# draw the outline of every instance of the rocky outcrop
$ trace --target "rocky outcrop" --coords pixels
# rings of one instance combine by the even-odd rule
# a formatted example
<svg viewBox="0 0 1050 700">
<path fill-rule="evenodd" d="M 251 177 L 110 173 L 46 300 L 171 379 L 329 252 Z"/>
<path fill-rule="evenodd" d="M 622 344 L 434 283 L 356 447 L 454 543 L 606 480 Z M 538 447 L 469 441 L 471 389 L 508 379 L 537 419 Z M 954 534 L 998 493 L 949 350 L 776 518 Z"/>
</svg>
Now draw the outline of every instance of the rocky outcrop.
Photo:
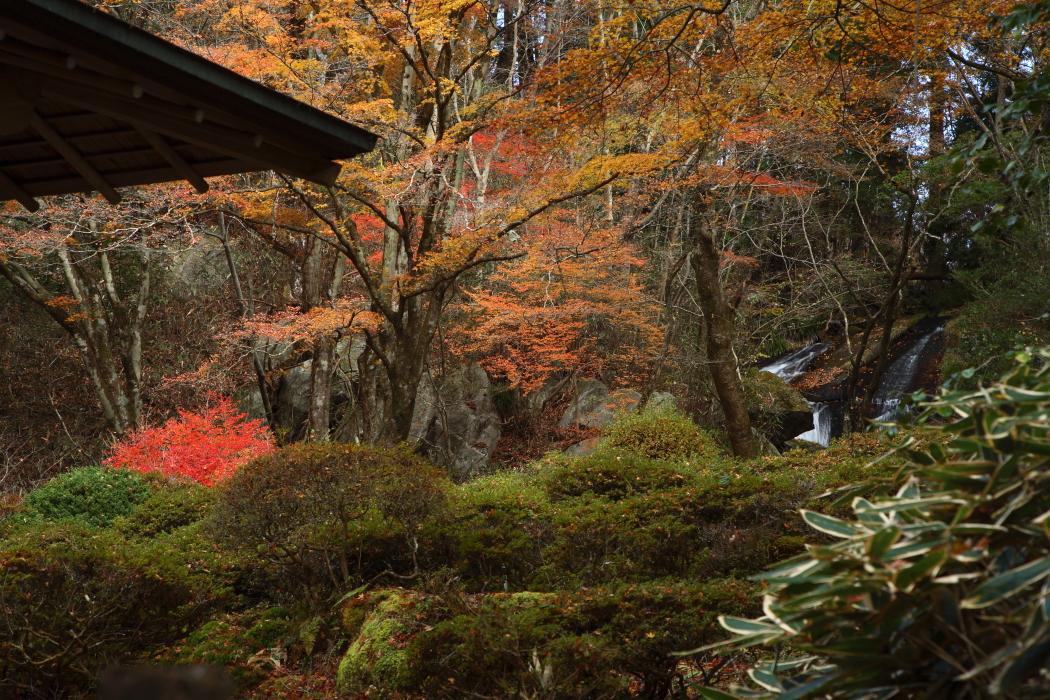
<svg viewBox="0 0 1050 700">
<path fill-rule="evenodd" d="M 619 414 L 634 410 L 639 406 L 642 396 L 639 392 L 628 389 L 611 390 L 599 380 L 585 380 L 577 383 L 572 399 L 559 420 L 558 427 L 564 430 L 575 428 L 585 428 L 600 429 L 612 423 Z"/>
<path fill-rule="evenodd" d="M 677 400 L 673 394 L 663 391 L 657 391 L 650 394 L 645 404 L 645 410 L 650 411 L 669 410 L 673 410 L 677 408 Z"/>
<path fill-rule="evenodd" d="M 485 472 L 502 433 L 502 422 L 493 400 L 493 387 L 483 368 L 475 362 L 434 381 L 428 377 L 423 378 L 417 399 L 410 439 L 432 461 L 448 468 L 455 480 L 462 481 Z"/>
</svg>

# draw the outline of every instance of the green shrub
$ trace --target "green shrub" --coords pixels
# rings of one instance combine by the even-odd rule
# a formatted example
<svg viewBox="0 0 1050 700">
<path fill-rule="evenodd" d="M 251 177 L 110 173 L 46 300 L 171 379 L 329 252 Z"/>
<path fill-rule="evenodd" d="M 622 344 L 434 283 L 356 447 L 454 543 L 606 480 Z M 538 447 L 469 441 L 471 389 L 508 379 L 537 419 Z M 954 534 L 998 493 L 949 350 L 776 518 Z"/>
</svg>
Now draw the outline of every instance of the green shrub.
<svg viewBox="0 0 1050 700">
<path fill-rule="evenodd" d="M 220 542 L 249 553 L 271 573 L 274 586 L 321 594 L 342 588 L 345 584 L 388 571 L 414 570 L 418 531 L 424 520 L 443 506 L 449 484 L 443 473 L 403 447 L 391 449 L 340 444 L 297 444 L 267 455 L 241 468 L 220 490 L 208 528 Z"/>
<path fill-rule="evenodd" d="M 560 458 L 549 461 L 539 474 L 540 481 L 552 500 L 559 500 L 587 495 L 616 500 L 654 491 L 693 487 L 706 481 L 710 473 L 703 464 L 689 457 L 676 462 L 657 460 L 634 451 L 618 448 L 603 448 L 587 456 L 575 459 Z"/>
<path fill-rule="evenodd" d="M 93 466 L 73 470 L 52 479 L 42 486 L 30 492 L 25 498 L 24 507 L 27 514 L 51 521 L 72 518 L 96 527 L 107 527 L 114 519 L 128 514 L 137 505 L 149 497 L 151 491 L 147 479 L 139 474 L 121 470 Z"/>
<path fill-rule="evenodd" d="M 1050 652 L 1050 612 L 1047 607 L 1050 575 L 1050 435 L 1050 348 L 1019 356 L 1017 368 L 993 386 L 979 392 L 950 391 L 928 404 L 923 420 L 948 421 L 938 427 L 949 440 L 908 448 L 898 490 L 890 497 L 854 500 L 848 520 L 803 510 L 804 518 L 827 542 L 761 576 L 768 583 L 767 616 L 756 620 L 724 620 L 724 625 L 741 636 L 731 644 L 740 647 L 785 645 L 805 657 L 761 664 L 751 677 L 763 681 L 761 696 L 800 695 L 805 687 L 826 697 L 855 698 L 936 691 L 939 697 L 1040 697 L 1048 683 L 1046 661 Z"/>
<path fill-rule="evenodd" d="M 448 507 L 427 523 L 421 536 L 421 553 L 430 569 L 446 567 L 455 572 L 471 590 L 502 590 L 527 586 L 537 568 L 541 566 L 543 547 L 551 540 L 552 514 L 548 498 L 532 473 L 509 472 L 484 477 L 458 486 L 451 492 Z"/>
<path fill-rule="evenodd" d="M 124 541 L 129 555 L 147 564 L 150 569 L 171 580 L 176 580 L 192 594 L 195 615 L 239 603 L 243 596 L 259 597 L 265 594 L 250 577 L 252 558 L 237 550 L 232 551 L 221 546 L 208 536 L 203 522 L 197 522 L 148 539 L 129 539 Z"/>
<path fill-rule="evenodd" d="M 868 434 L 838 441 L 819 455 L 802 451 L 741 463 L 726 458 L 711 462 L 653 460 L 619 449 L 603 448 L 583 458 L 547 457 L 529 471 L 499 474 L 458 486 L 452 491 L 448 508 L 422 528 L 420 553 L 429 571 L 444 567 L 452 571 L 469 591 L 550 590 L 607 584 L 616 581 L 638 582 L 660 577 L 721 576 L 754 573 L 773 560 L 800 551 L 802 528 L 793 513 L 830 489 L 865 480 L 876 481 L 892 471 L 884 464 L 869 466 L 889 446 L 877 436 Z"/>
<path fill-rule="evenodd" d="M 158 488 L 147 498 L 132 509 L 130 513 L 114 521 L 114 527 L 127 536 L 146 539 L 155 537 L 204 520 L 214 503 L 215 495 L 212 489 L 190 482 Z"/>
<path fill-rule="evenodd" d="M 707 460 L 719 457 L 723 452 L 712 437 L 686 417 L 669 408 L 662 408 L 627 414 L 615 422 L 606 430 L 601 445 L 616 448 L 644 457 L 661 460 Z"/>
<path fill-rule="evenodd" d="M 94 529 L 74 519 L 29 529 L 0 544 L 0 691 L 0 695 L 15 697 L 50 697 L 89 687 L 99 669 L 130 658 L 177 635 L 182 626 L 193 621 L 200 608 L 193 591 L 176 567 L 158 566 L 111 531 Z"/>
<path fill-rule="evenodd" d="M 1050 296 L 1050 279 L 1045 270 L 1035 269 L 1019 274 L 1014 270 L 992 288 L 991 293 L 963 308 L 956 317 L 947 323 L 945 330 L 945 352 L 941 367 L 942 377 L 956 376 L 956 385 L 962 387 L 975 387 L 982 382 L 993 382 L 1010 369 L 1012 351 L 1028 346 L 1050 343 L 1050 315 L 1047 311 L 1046 301 Z"/>
</svg>

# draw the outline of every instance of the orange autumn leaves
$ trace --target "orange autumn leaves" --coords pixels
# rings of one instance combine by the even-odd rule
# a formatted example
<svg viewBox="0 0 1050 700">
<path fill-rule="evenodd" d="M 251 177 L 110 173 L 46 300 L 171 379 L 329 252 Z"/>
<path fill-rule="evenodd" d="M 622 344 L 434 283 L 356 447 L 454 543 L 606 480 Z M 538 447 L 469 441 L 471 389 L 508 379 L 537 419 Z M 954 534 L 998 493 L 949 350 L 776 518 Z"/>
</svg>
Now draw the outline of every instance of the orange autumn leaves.
<svg viewBox="0 0 1050 700">
<path fill-rule="evenodd" d="M 460 306 L 461 317 L 453 347 L 460 352 L 477 355 L 488 372 L 529 394 L 554 376 L 569 374 L 594 377 L 608 372 L 623 383 L 639 377 L 653 357 L 636 349 L 660 347 L 659 306 L 647 296 L 638 273 L 644 262 L 618 229 L 583 227 L 574 222 L 572 212 L 562 211 L 532 225 L 521 258 L 496 270 L 481 284 L 466 292 L 466 302 Z"/>
</svg>

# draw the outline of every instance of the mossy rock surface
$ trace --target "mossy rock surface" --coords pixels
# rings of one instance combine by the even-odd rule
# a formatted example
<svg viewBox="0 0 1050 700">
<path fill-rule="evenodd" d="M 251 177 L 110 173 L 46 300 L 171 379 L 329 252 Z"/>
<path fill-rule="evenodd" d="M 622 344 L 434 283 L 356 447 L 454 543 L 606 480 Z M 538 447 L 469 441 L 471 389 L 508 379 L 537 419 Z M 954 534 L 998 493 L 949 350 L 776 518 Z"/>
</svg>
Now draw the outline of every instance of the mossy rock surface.
<svg viewBox="0 0 1050 700">
<path fill-rule="evenodd" d="M 757 430 L 779 449 L 783 448 L 786 441 L 813 428 L 811 407 L 801 393 L 778 376 L 768 372 L 752 369 L 744 375 L 744 388 L 749 412 Z"/>
<path fill-rule="evenodd" d="M 356 627 L 356 634 L 338 667 L 337 684 L 340 691 L 346 693 L 370 692 L 382 695 L 411 688 L 413 678 L 411 661 L 406 646 L 407 639 L 419 629 L 416 610 L 421 598 L 420 594 L 400 589 L 392 589 L 373 594 L 368 594 L 356 605 L 371 607 L 359 624 L 351 624 L 351 628 Z M 344 614 L 344 623 L 348 620 Z"/>
<path fill-rule="evenodd" d="M 209 620 L 184 638 L 165 649 L 154 658 L 158 662 L 180 664 L 198 664 L 223 667 L 230 673 L 236 684 L 242 690 L 259 683 L 280 666 L 284 647 L 291 633 L 290 613 L 282 607 L 260 607 L 241 612 L 225 614 Z"/>
<path fill-rule="evenodd" d="M 339 689 L 345 693 L 366 693 L 371 697 L 409 696 L 435 698 L 486 697 L 617 698 L 639 690 L 656 695 L 667 688 L 677 664 L 669 652 L 715 640 L 721 633 L 716 621 L 717 614 L 741 615 L 751 611 L 752 585 L 730 578 L 697 585 L 666 581 L 574 591 L 497 593 L 464 596 L 428 596 L 399 590 L 381 591 L 363 596 L 373 606 L 339 666 Z"/>
</svg>

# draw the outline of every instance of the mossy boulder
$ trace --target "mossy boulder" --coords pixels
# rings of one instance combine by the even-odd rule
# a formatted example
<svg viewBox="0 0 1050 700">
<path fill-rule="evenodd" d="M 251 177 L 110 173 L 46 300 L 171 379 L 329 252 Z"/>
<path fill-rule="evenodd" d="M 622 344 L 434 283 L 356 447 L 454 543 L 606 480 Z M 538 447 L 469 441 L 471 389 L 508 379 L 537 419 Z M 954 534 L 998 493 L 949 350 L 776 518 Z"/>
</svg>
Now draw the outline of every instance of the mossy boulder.
<svg viewBox="0 0 1050 700">
<path fill-rule="evenodd" d="M 736 580 L 715 580 L 699 584 L 660 582 L 563 592 L 529 592 L 434 596 L 395 590 L 366 594 L 374 604 L 339 667 L 339 689 L 345 693 L 367 693 L 369 697 L 414 696 L 433 698 L 485 697 L 616 698 L 634 694 L 660 698 L 668 693 L 678 663 L 669 653 L 715 641 L 723 634 L 715 620 L 719 614 L 739 615 L 751 612 L 752 585 Z"/>
<path fill-rule="evenodd" d="M 154 656 L 155 661 L 167 664 L 197 664 L 225 668 L 231 675 L 238 688 L 243 690 L 261 682 L 272 672 L 281 666 L 291 634 L 291 616 L 286 609 L 279 607 L 259 607 L 240 612 L 224 614 L 209 620 L 185 637 Z"/>
<path fill-rule="evenodd" d="M 813 428 L 812 409 L 804 397 L 795 389 L 779 377 L 773 374 L 755 369 L 751 369 L 744 376 L 744 387 L 749 413 L 756 427 L 777 449 L 783 449 L 787 441 Z"/>
<path fill-rule="evenodd" d="M 409 689 L 413 680 L 413 670 L 406 641 L 421 628 L 416 609 L 422 599 L 420 594 L 400 589 L 390 589 L 374 594 L 367 594 L 349 608 L 358 613 L 366 611 L 358 624 L 356 616 L 349 618 L 344 610 L 344 623 L 350 622 L 349 632 L 356 634 L 338 666 L 337 685 L 342 693 L 368 692 L 371 696 Z"/>
</svg>

